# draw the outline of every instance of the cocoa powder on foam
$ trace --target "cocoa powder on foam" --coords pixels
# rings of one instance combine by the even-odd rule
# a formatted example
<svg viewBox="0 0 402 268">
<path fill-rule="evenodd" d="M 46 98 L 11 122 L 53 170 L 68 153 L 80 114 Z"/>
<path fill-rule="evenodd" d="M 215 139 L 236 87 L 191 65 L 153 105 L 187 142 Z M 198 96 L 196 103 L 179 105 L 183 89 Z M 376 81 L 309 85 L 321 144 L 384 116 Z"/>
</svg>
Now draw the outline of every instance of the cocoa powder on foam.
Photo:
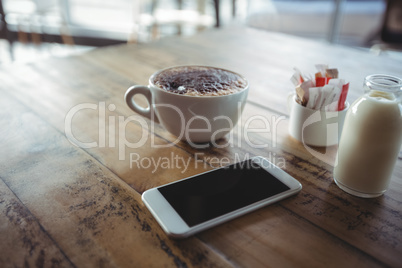
<svg viewBox="0 0 402 268">
<path fill-rule="evenodd" d="M 248 85 L 245 79 L 235 73 L 225 70 L 213 67 L 191 66 L 182 66 L 180 67 L 175 67 L 167 69 L 157 74 L 153 79 L 153 83 L 158 87 L 169 92 L 183 95 L 198 96 L 216 96 L 232 94 L 241 91 Z"/>
</svg>

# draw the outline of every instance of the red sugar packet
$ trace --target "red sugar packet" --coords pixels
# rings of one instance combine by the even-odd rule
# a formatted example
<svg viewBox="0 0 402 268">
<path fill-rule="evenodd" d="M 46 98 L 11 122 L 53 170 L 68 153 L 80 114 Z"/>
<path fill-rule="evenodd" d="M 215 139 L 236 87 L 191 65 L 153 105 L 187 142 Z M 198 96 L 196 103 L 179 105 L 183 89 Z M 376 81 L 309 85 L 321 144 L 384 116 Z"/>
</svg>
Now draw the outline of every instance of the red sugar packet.
<svg viewBox="0 0 402 268">
<path fill-rule="evenodd" d="M 326 85 L 327 83 L 328 85 L 328 83 L 331 78 L 332 77 L 316 77 L 315 82 L 316 80 L 316 87 L 322 87 Z"/>
<path fill-rule="evenodd" d="M 349 83 L 342 85 L 342 90 L 341 94 L 339 98 L 338 107 L 338 111 L 342 111 L 345 107 L 345 103 L 349 87 Z"/>
</svg>

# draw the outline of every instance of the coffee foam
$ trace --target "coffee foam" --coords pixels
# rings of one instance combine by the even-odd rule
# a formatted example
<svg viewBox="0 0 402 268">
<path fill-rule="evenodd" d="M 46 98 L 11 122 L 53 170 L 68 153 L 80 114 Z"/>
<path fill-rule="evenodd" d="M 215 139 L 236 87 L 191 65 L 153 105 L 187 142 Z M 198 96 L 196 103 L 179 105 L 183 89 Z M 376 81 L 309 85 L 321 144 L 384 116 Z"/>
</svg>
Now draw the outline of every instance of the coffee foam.
<svg viewBox="0 0 402 268">
<path fill-rule="evenodd" d="M 157 74 L 153 79 L 153 83 L 158 87 L 166 91 L 182 95 L 197 96 L 216 96 L 232 94 L 243 90 L 247 85 L 246 80 L 240 76 L 232 72 L 217 68 L 212 67 L 192 66 L 181 66 L 167 69 Z"/>
</svg>

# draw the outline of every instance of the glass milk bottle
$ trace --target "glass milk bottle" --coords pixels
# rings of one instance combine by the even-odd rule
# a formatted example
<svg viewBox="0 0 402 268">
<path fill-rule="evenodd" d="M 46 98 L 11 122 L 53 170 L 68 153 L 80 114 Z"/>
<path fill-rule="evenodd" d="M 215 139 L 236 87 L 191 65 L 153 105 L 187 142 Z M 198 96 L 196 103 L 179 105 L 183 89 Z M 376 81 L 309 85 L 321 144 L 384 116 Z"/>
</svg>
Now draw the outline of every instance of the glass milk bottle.
<svg viewBox="0 0 402 268">
<path fill-rule="evenodd" d="M 387 189 L 398 154 L 401 147 L 402 127 L 402 120 L 400 104 L 400 100 L 402 89 L 402 79 L 387 75 L 371 75 L 365 78 L 364 85 L 364 95 L 354 102 L 347 113 L 338 149 L 333 176 L 336 184 L 343 190 L 353 195 L 367 198 L 381 196 Z"/>
</svg>

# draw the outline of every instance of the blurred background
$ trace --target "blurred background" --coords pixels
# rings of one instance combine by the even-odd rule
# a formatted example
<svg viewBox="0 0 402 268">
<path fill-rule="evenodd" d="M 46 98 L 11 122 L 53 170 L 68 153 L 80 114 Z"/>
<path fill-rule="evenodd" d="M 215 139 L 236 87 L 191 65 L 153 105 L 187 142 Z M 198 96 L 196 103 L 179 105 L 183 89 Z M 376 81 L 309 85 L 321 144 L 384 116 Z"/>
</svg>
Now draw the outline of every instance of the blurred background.
<svg viewBox="0 0 402 268">
<path fill-rule="evenodd" d="M 27 62 L 51 56 L 65 56 L 90 50 L 96 47 L 125 43 L 145 43 L 175 35 L 189 36 L 209 28 L 246 26 L 268 31 L 275 31 L 368 50 L 378 54 L 385 54 L 391 57 L 401 57 L 402 21 L 402 0 L 225 0 L 71 0 L 0 0 L 0 65 L 16 62 Z"/>
</svg>

